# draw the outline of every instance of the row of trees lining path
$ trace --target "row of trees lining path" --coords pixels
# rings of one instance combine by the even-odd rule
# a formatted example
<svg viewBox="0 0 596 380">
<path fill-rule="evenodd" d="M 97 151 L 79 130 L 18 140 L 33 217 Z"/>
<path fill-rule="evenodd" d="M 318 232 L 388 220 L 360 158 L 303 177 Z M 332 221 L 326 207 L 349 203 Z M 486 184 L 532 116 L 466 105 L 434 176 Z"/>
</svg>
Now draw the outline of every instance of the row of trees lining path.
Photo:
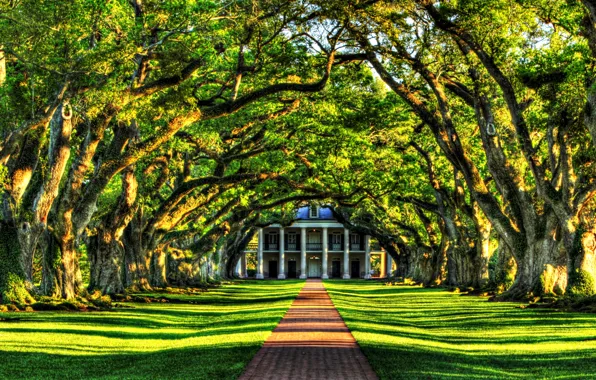
<svg viewBox="0 0 596 380">
<path fill-rule="evenodd" d="M 591 295 L 596 293 L 596 97 L 594 67 L 596 56 L 596 3 L 590 1 L 475 1 L 469 2 L 403 1 L 191 1 L 172 4 L 143 0 L 105 2 L 21 0 L 0 4 L 0 134 L 0 182 L 3 186 L 0 222 L 0 302 L 30 304 L 36 295 L 75 299 L 85 285 L 106 294 L 193 283 L 203 262 L 215 262 L 219 278 L 229 278 L 256 228 L 275 223 L 290 224 L 295 207 L 306 201 L 331 205 L 337 218 L 345 225 L 373 236 L 398 264 L 397 274 L 428 284 L 498 289 L 504 300 L 555 294 Z"/>
</svg>

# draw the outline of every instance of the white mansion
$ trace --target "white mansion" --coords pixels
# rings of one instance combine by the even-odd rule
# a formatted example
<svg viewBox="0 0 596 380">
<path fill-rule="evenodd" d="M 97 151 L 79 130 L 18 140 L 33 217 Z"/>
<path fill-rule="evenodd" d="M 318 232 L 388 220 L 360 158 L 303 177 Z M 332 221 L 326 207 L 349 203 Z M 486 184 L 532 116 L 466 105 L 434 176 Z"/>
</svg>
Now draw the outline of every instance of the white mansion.
<svg viewBox="0 0 596 380">
<path fill-rule="evenodd" d="M 247 252 L 256 253 L 257 257 L 257 279 L 270 278 L 284 279 L 289 278 L 341 278 L 345 279 L 354 278 L 371 278 L 371 255 L 379 255 L 381 260 L 380 271 L 375 274 L 380 277 L 385 277 L 387 273 L 391 273 L 392 263 L 391 257 L 379 249 L 371 249 L 371 241 L 370 236 L 352 232 L 334 219 L 331 211 L 328 207 L 304 206 L 297 211 L 296 218 L 292 224 L 285 228 L 277 224 L 258 229 L 258 242 L 249 244 L 237 268 L 240 275 L 246 277 L 246 260 L 245 256 Z"/>
</svg>

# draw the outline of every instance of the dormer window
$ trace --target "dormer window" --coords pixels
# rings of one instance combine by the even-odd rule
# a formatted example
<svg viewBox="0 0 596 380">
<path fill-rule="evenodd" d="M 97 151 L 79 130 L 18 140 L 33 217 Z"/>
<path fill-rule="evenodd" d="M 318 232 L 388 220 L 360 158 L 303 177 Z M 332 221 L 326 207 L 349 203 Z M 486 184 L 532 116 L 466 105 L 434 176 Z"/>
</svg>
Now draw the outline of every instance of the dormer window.
<svg viewBox="0 0 596 380">
<path fill-rule="evenodd" d="M 318 206 L 311 206 L 310 209 L 310 218 L 319 218 L 319 210 Z"/>
</svg>

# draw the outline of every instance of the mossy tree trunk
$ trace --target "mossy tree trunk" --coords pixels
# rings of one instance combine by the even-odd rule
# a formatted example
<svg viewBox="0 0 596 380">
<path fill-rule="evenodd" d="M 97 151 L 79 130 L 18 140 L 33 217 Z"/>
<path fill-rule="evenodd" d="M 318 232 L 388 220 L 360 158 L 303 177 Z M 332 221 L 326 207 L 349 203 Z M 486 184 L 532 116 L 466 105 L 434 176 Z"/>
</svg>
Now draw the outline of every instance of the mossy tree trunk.
<svg viewBox="0 0 596 380">
<path fill-rule="evenodd" d="M 230 231 L 225 235 L 223 244 L 219 256 L 220 264 L 218 267 L 219 271 L 218 275 L 222 278 L 227 279 L 237 278 L 237 265 L 246 247 L 253 237 L 255 233 L 253 226 L 255 218 L 250 218 L 248 212 L 243 212 L 236 215 L 231 222 Z"/>
<path fill-rule="evenodd" d="M 26 277 L 22 258 L 23 258 L 19 244 L 17 228 L 7 223 L 0 221 L 0 303 L 28 304 L 34 301 L 30 293 L 31 286 Z"/>
<path fill-rule="evenodd" d="M 549 294 L 564 294 L 568 281 L 567 266 L 567 255 L 561 241 L 556 237 L 560 231 L 557 218 L 551 213 L 543 220 L 542 230 L 534 234 L 534 239 L 530 240 L 523 251 L 519 249 L 511 251 L 517 265 L 516 277 L 511 287 L 502 295 L 502 299 L 523 299 L 529 295 L 538 296 Z"/>
<path fill-rule="evenodd" d="M 576 231 L 573 250 L 569 262 L 569 281 L 567 290 L 571 295 L 580 296 L 591 296 L 596 294 L 596 228 L 592 227 L 593 228 L 588 230 L 583 226 Z"/>
<path fill-rule="evenodd" d="M 167 256 L 166 251 L 160 248 L 158 248 L 153 251 L 151 258 L 150 275 L 150 285 L 154 287 L 165 287 L 167 284 L 166 270 L 167 268 Z"/>
<path fill-rule="evenodd" d="M 478 288 L 483 288 L 487 286 L 489 282 L 489 271 L 490 249 L 490 241 L 492 226 L 482 211 L 475 203 L 473 209 L 473 219 L 476 232 L 475 251 L 473 270 L 474 268 L 473 281 L 472 286 Z"/>
<path fill-rule="evenodd" d="M 150 290 L 149 272 L 151 261 L 151 252 L 143 249 L 142 224 L 143 214 L 142 209 L 139 208 L 128 225 L 125 229 L 122 239 L 124 248 L 124 264 L 125 268 L 123 281 L 125 288 L 129 288 L 134 291 L 145 290 Z"/>
<path fill-rule="evenodd" d="M 99 290 L 105 294 L 115 294 L 124 292 L 122 277 L 124 257 L 124 248 L 121 239 L 125 229 L 133 218 L 136 210 L 135 205 L 137 193 L 137 183 L 133 168 L 127 168 L 122 174 L 122 191 L 116 208 L 105 216 L 98 227 L 95 236 L 91 237 L 92 243 L 88 248 L 91 268 L 89 290 Z"/>
</svg>

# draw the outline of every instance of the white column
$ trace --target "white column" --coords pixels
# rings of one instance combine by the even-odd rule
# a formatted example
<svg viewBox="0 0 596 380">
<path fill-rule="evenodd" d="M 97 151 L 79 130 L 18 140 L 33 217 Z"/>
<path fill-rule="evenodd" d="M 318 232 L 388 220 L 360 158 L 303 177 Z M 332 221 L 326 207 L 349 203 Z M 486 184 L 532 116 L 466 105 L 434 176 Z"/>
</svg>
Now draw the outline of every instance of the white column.
<svg viewBox="0 0 596 380">
<path fill-rule="evenodd" d="M 285 267 L 284 263 L 285 257 L 285 243 L 284 228 L 280 228 L 279 233 L 279 268 L 278 279 L 284 279 L 286 278 L 285 271 Z"/>
<path fill-rule="evenodd" d="M 235 271 L 235 275 L 238 277 L 242 277 L 241 272 L 241 260 L 240 257 L 237 263 Z"/>
<path fill-rule="evenodd" d="M 350 266 L 349 259 L 350 241 L 349 237 L 350 237 L 348 229 L 344 229 L 344 268 L 343 279 L 350 279 Z"/>
<path fill-rule="evenodd" d="M 385 251 L 386 257 L 387 268 L 386 266 L 387 277 L 392 277 L 393 274 L 392 271 L 393 260 L 391 256 L 388 252 Z"/>
<path fill-rule="evenodd" d="M 258 232 L 258 240 L 257 261 L 257 270 L 256 279 L 264 279 L 263 272 L 263 236 L 263 229 L 259 227 Z"/>
<path fill-rule="evenodd" d="M 370 259 L 370 237 L 369 235 L 365 235 L 365 274 L 364 278 L 366 279 L 370 279 L 371 277 L 370 270 L 371 266 Z"/>
<path fill-rule="evenodd" d="M 241 257 L 241 266 L 242 270 L 241 275 L 242 278 L 246 278 L 248 277 L 247 272 L 247 266 L 246 253 L 243 253 Z"/>
<path fill-rule="evenodd" d="M 300 279 L 305 279 L 307 278 L 306 267 L 306 238 L 307 236 L 305 227 L 301 227 L 301 237 L 300 241 L 301 245 L 301 270 Z"/>
<path fill-rule="evenodd" d="M 323 227 L 322 234 L 323 232 L 322 241 L 322 273 L 321 278 L 324 279 L 328 279 L 328 231 L 327 227 Z"/>
</svg>

